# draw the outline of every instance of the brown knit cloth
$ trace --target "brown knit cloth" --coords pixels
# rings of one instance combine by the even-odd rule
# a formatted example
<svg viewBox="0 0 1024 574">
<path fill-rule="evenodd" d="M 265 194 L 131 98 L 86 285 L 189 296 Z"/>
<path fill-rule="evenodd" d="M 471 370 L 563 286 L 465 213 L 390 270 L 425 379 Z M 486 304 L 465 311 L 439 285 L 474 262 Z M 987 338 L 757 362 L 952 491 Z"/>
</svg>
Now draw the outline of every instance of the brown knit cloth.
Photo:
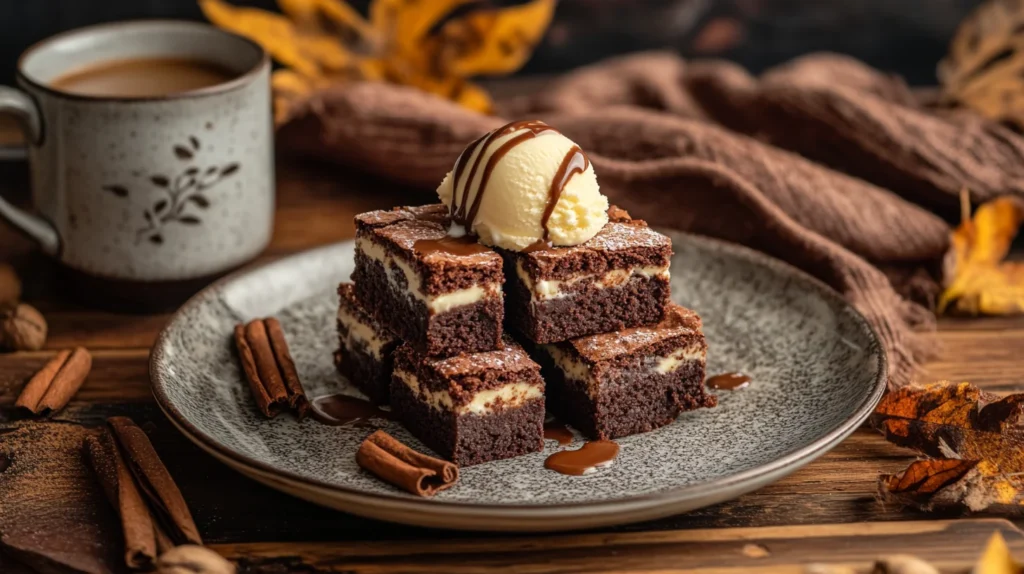
<svg viewBox="0 0 1024 574">
<path fill-rule="evenodd" d="M 1024 145 L 1010 132 L 963 115 L 931 115 L 902 82 L 849 59 L 831 55 L 805 58 L 771 71 L 758 80 L 733 65 L 717 62 L 688 65 L 674 55 L 656 53 L 620 58 L 576 71 L 546 86 L 543 93 L 501 102 L 498 117 L 478 115 L 413 89 L 381 84 L 354 84 L 321 92 L 300 106 L 279 135 L 283 148 L 361 168 L 425 190 L 434 190 L 467 142 L 513 118 L 541 117 L 588 150 L 603 190 L 613 202 L 652 223 L 725 239 L 755 248 L 803 269 L 841 292 L 876 328 L 889 355 L 891 387 L 906 384 L 933 343 L 919 332 L 933 328 L 934 318 L 928 309 L 936 296 L 949 243 L 949 225 L 927 209 L 952 207 L 958 190 L 966 184 L 979 200 L 1024 188 Z"/>
</svg>

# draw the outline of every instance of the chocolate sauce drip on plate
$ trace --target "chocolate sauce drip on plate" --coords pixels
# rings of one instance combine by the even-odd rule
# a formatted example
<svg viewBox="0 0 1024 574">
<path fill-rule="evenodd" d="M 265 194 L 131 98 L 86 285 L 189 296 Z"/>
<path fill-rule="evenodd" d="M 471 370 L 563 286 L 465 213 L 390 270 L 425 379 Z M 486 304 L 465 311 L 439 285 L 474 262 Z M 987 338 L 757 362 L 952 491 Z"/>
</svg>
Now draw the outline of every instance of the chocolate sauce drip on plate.
<svg viewBox="0 0 1024 574">
<path fill-rule="evenodd" d="M 484 253 L 490 253 L 489 249 L 477 242 L 475 238 L 468 235 L 457 237 L 445 236 L 439 239 L 422 239 L 415 242 L 413 247 L 416 252 L 421 255 L 426 255 L 439 252 L 448 253 L 457 256 L 467 256 Z"/>
<path fill-rule="evenodd" d="M 559 451 L 549 456 L 545 462 L 545 468 L 567 475 L 581 476 L 591 469 L 610 464 L 615 458 L 619 451 L 619 445 L 613 441 L 603 440 L 586 442 L 580 449 Z"/>
<path fill-rule="evenodd" d="M 504 156 L 521 143 L 541 135 L 558 133 L 540 120 L 524 120 L 510 123 L 476 140 L 468 146 L 458 158 L 453 171 L 451 216 L 454 222 L 469 229 L 475 220 L 491 175 L 496 166 Z M 524 132 L 506 141 L 491 154 L 483 168 L 478 186 L 472 185 L 477 173 L 480 169 L 485 153 L 492 142 L 504 136 L 520 130 Z M 470 167 L 460 199 L 458 188 L 468 161 L 479 148 L 479 152 Z M 475 188 L 472 204 L 468 205 L 470 194 Z"/>
<path fill-rule="evenodd" d="M 389 420 L 393 419 L 392 414 L 377 407 L 367 401 L 358 398 L 340 394 L 335 394 L 315 398 L 312 402 L 310 412 L 312 418 L 320 423 L 332 426 L 340 426 L 350 424 L 366 424 L 370 419 L 375 418 Z"/>
<path fill-rule="evenodd" d="M 563 192 L 566 185 L 573 175 L 584 172 L 589 166 L 589 159 L 579 146 L 574 145 L 566 154 L 557 171 L 549 189 L 546 206 L 541 221 L 543 232 L 543 241 L 547 241 L 549 237 L 548 222 Z"/>
<path fill-rule="evenodd" d="M 563 423 L 557 420 L 545 421 L 544 428 L 544 438 L 557 441 L 561 445 L 567 445 L 571 443 L 574 437 L 572 431 Z"/>
<path fill-rule="evenodd" d="M 709 377 L 706 384 L 709 388 L 717 390 L 738 390 L 749 386 L 752 379 L 748 376 L 741 373 L 725 373 Z"/>
</svg>

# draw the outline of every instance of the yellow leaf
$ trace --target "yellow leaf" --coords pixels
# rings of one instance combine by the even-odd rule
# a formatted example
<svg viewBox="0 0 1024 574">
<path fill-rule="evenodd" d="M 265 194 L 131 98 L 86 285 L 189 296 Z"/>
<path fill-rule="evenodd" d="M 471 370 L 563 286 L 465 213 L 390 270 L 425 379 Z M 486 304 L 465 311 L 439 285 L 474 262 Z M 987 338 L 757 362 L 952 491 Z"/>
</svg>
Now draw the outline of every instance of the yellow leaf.
<svg viewBox="0 0 1024 574">
<path fill-rule="evenodd" d="M 349 51 L 334 39 L 328 36 L 317 35 L 295 34 L 294 41 L 301 53 L 310 55 L 318 64 L 322 71 L 331 72 L 339 72 L 347 69 L 353 65 L 353 58 Z"/>
<path fill-rule="evenodd" d="M 365 19 L 354 9 L 346 3 L 340 0 L 278 0 L 278 5 L 283 13 L 294 21 L 300 29 L 309 30 L 326 35 L 338 34 L 340 30 L 350 30 L 362 38 L 372 38 L 373 30 L 369 22 Z"/>
<path fill-rule="evenodd" d="M 304 54 L 300 49 L 292 23 L 285 17 L 262 10 L 250 8 L 237 8 L 219 0 L 200 0 L 200 6 L 205 16 L 218 27 L 245 36 L 261 45 L 274 59 L 304 75 L 314 76 L 321 73 L 316 59 Z"/>
<path fill-rule="evenodd" d="M 279 122 L 300 106 L 291 106 L 298 98 L 313 97 L 313 90 L 323 88 L 327 82 L 344 82 L 352 79 L 389 82 L 412 86 L 453 101 L 469 109 L 489 113 L 492 109 L 492 101 L 483 89 L 467 80 L 474 75 L 510 73 L 524 64 L 552 19 L 556 0 L 531 0 L 516 6 L 497 9 L 482 9 L 479 0 L 371 0 L 368 20 L 343 0 L 277 0 L 283 15 L 252 8 L 236 8 L 221 0 L 199 0 L 202 10 L 214 25 L 246 36 L 261 44 L 275 59 L 294 74 L 274 78 L 275 105 Z"/>
<path fill-rule="evenodd" d="M 458 49 L 444 68 L 449 74 L 465 77 L 481 74 L 503 74 L 513 72 L 526 63 L 535 46 L 541 39 L 553 16 L 556 0 L 535 0 L 525 4 L 494 10 L 480 10 L 442 26 L 439 36 L 443 43 L 448 36 L 460 40 L 447 42 Z"/>
<path fill-rule="evenodd" d="M 973 568 L 970 574 L 1020 574 L 1022 570 L 1021 565 L 1014 560 L 1005 541 L 1000 532 L 996 530 L 987 542 L 986 547 Z"/>
<path fill-rule="evenodd" d="M 466 108 L 483 113 L 491 113 L 493 109 L 493 104 L 491 99 L 485 90 L 474 84 L 469 82 L 463 82 L 452 99 Z"/>
<path fill-rule="evenodd" d="M 1024 202 L 1014 197 L 1001 197 L 980 206 L 972 219 L 965 219 L 952 235 L 951 241 L 955 254 L 955 267 L 952 280 L 939 298 L 938 309 L 940 313 L 950 311 L 973 315 L 1004 315 L 1024 312 L 1024 266 L 1016 262 L 1003 262 L 1024 219 Z"/>
<path fill-rule="evenodd" d="M 420 46 L 433 26 L 455 9 L 476 0 L 373 0 L 369 8 L 370 21 L 376 34 L 383 39 L 382 57 L 389 58 L 396 54 L 406 56 L 420 52 Z"/>
</svg>

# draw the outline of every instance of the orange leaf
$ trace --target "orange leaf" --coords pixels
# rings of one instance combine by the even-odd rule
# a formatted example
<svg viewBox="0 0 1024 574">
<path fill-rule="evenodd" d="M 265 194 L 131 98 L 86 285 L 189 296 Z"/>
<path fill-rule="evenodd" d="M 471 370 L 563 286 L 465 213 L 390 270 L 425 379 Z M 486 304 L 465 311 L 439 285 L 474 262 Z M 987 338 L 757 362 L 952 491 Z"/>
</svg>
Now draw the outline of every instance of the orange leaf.
<svg viewBox="0 0 1024 574">
<path fill-rule="evenodd" d="M 1020 225 L 1024 222 L 1024 202 L 1014 197 L 1003 197 L 988 202 L 980 206 L 972 219 L 965 219 L 954 232 L 951 239 L 956 261 L 952 280 L 940 297 L 938 307 L 939 312 L 951 311 L 974 315 L 983 314 L 998 315 L 1024 312 L 1024 267 L 1021 263 L 1001 261 L 1006 257 Z"/>
<path fill-rule="evenodd" d="M 371 24 L 354 9 L 346 3 L 340 0 L 278 0 L 278 5 L 282 12 L 293 21 L 300 30 L 310 31 L 319 35 L 340 37 L 344 35 L 350 35 L 369 41 L 373 39 L 374 33 Z"/>
<path fill-rule="evenodd" d="M 944 487 L 958 480 L 977 465 L 977 461 L 967 461 L 955 459 L 929 459 L 931 460 L 916 461 L 900 474 L 890 476 L 887 482 L 888 490 L 894 493 L 932 494 Z"/>
<path fill-rule="evenodd" d="M 285 17 L 261 10 L 250 8 L 237 8 L 219 0 L 200 0 L 200 6 L 205 16 L 215 25 L 226 30 L 245 36 L 258 43 L 276 60 L 302 74 L 310 76 L 318 75 L 320 71 L 316 59 L 302 52 L 298 44 L 293 24 Z"/>
<path fill-rule="evenodd" d="M 275 116 L 279 124 L 287 120 L 329 82 L 354 80 L 385 81 L 412 86 L 456 102 L 468 109 L 488 113 L 493 109 L 491 99 L 483 89 L 468 80 L 471 75 L 510 73 L 523 65 L 551 21 L 556 0 L 530 0 L 524 4 L 496 9 L 481 9 L 478 0 L 371 0 L 368 20 L 343 0 L 277 0 L 283 15 L 252 8 L 237 8 L 220 0 L 198 0 L 208 19 L 218 26 L 246 36 L 259 43 L 293 75 L 275 81 Z"/>
<path fill-rule="evenodd" d="M 510 73 L 518 69 L 527 61 L 535 46 L 541 39 L 553 16 L 555 0 L 535 0 L 527 3 L 498 10 L 481 10 L 447 23 L 440 31 L 438 40 L 456 48 L 446 56 L 450 60 L 442 65 L 448 74 L 465 77 L 481 74 L 497 74 Z"/>
<path fill-rule="evenodd" d="M 397 55 L 407 57 L 421 51 L 421 45 L 432 28 L 455 9 L 475 0 L 437 0 L 413 2 L 406 0 L 372 0 L 369 10 L 370 21 L 377 35 L 384 39 L 381 56 L 387 60 Z"/>
<path fill-rule="evenodd" d="M 1024 426 L 1024 393 L 1000 398 L 982 391 L 969 383 L 940 382 L 923 387 L 909 387 L 886 394 L 868 421 L 889 441 L 935 458 L 914 462 L 900 474 L 881 476 L 879 487 L 884 499 L 928 509 L 939 506 L 964 506 L 976 510 L 995 505 L 1020 505 L 1024 499 Z"/>
</svg>

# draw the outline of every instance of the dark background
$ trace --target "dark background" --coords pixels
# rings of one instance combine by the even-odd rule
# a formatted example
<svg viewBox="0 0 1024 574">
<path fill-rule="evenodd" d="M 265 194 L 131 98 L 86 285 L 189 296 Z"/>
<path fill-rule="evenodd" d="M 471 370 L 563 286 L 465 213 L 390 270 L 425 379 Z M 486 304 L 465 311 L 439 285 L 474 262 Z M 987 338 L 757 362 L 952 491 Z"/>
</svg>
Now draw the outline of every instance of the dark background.
<svg viewBox="0 0 1024 574">
<path fill-rule="evenodd" d="M 958 23 L 980 0 L 561 0 L 550 32 L 523 73 L 553 72 L 591 62 L 612 54 L 654 48 L 673 48 L 688 56 L 724 57 L 738 61 L 756 71 L 807 52 L 829 50 L 854 55 L 877 67 L 904 75 L 913 84 L 934 84 L 934 69 Z M 168 18 L 203 19 L 195 0 L 0 0 L 0 82 L 10 83 L 18 54 L 31 44 L 57 32 L 95 23 L 141 18 Z M 232 0 L 234 4 L 273 8 L 275 0 Z M 483 0 L 482 4 L 515 4 L 514 0 Z M 369 0 L 354 0 L 352 4 L 364 10 Z"/>
</svg>

